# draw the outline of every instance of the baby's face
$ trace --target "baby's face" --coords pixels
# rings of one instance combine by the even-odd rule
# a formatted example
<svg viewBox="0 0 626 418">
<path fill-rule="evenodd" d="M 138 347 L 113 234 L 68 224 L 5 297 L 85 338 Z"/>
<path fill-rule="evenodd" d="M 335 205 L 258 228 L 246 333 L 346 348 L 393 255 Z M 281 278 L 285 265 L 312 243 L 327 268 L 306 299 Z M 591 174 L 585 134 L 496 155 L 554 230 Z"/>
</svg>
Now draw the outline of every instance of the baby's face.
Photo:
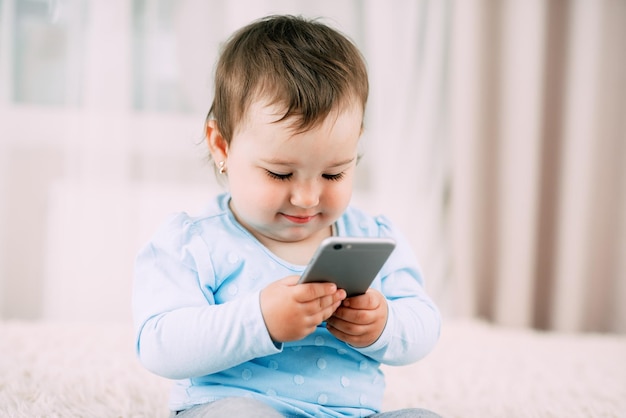
<svg viewBox="0 0 626 418">
<path fill-rule="evenodd" d="M 363 115 L 360 105 L 352 106 L 340 112 L 333 111 L 323 123 L 306 132 L 294 134 L 291 120 L 274 122 L 282 116 L 281 108 L 255 101 L 248 110 L 246 119 L 232 138 L 227 155 L 228 182 L 232 197 L 231 207 L 239 222 L 264 244 L 270 247 L 278 243 L 318 241 L 329 234 L 330 226 L 344 211 L 349 203 L 351 196 Z"/>
</svg>

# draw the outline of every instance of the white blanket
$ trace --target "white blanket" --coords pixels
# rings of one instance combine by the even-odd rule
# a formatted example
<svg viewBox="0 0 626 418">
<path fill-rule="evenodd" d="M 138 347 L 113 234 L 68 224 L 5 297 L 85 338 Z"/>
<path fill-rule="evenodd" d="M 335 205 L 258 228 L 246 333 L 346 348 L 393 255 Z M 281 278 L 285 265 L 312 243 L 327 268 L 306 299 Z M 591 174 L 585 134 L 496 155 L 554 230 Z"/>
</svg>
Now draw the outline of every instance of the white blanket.
<svg viewBox="0 0 626 418">
<path fill-rule="evenodd" d="M 387 387 L 384 406 L 386 410 L 415 406 L 427 408 L 447 417 L 626 417 L 626 336 L 590 334 L 559 334 L 495 327 L 479 321 L 456 321 L 445 322 L 441 339 L 434 352 L 417 364 L 398 368 L 386 367 Z M 96 324 L 0 321 L 0 417 L 22 418 L 53 417 L 168 417 L 167 404 L 169 382 L 146 371 L 139 365 L 134 355 L 131 328 L 125 324 Z"/>
</svg>

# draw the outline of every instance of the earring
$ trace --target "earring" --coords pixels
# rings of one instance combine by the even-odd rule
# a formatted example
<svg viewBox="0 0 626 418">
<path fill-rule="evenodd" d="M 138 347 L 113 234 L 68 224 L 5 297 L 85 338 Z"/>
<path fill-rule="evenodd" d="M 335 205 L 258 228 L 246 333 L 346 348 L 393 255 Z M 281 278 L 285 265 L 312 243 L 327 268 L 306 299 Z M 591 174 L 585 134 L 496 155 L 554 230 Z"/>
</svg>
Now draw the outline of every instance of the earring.
<svg viewBox="0 0 626 418">
<path fill-rule="evenodd" d="M 225 161 L 220 161 L 218 164 L 218 170 L 220 174 L 224 174 L 226 171 L 225 165 Z"/>
</svg>

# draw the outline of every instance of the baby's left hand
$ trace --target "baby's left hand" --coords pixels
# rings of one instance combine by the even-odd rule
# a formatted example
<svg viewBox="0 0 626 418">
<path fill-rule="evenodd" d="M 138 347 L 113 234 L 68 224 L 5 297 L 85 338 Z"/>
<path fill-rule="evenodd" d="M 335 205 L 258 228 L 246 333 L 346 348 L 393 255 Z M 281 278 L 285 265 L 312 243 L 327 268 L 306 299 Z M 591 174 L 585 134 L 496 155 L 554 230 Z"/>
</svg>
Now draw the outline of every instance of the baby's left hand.
<svg viewBox="0 0 626 418">
<path fill-rule="evenodd" d="M 387 302 L 384 296 L 379 292 L 373 289 L 369 289 L 365 294 L 344 300 L 342 304 L 327 321 L 327 330 L 337 338 L 355 347 L 365 347 L 374 343 L 380 336 L 386 324 L 388 312 Z"/>
</svg>

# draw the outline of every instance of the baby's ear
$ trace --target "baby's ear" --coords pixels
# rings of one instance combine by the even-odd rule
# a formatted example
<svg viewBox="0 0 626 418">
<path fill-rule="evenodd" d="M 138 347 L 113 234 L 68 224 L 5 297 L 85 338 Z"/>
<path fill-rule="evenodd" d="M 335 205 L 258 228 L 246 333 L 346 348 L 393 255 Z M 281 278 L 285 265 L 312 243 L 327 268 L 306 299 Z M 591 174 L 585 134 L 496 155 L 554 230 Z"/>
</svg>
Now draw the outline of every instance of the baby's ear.
<svg viewBox="0 0 626 418">
<path fill-rule="evenodd" d="M 224 161 L 227 159 L 228 151 L 228 143 L 222 135 L 217 125 L 216 120 L 209 120 L 206 124 L 206 136 L 207 144 L 213 160 L 217 162 Z"/>
</svg>

